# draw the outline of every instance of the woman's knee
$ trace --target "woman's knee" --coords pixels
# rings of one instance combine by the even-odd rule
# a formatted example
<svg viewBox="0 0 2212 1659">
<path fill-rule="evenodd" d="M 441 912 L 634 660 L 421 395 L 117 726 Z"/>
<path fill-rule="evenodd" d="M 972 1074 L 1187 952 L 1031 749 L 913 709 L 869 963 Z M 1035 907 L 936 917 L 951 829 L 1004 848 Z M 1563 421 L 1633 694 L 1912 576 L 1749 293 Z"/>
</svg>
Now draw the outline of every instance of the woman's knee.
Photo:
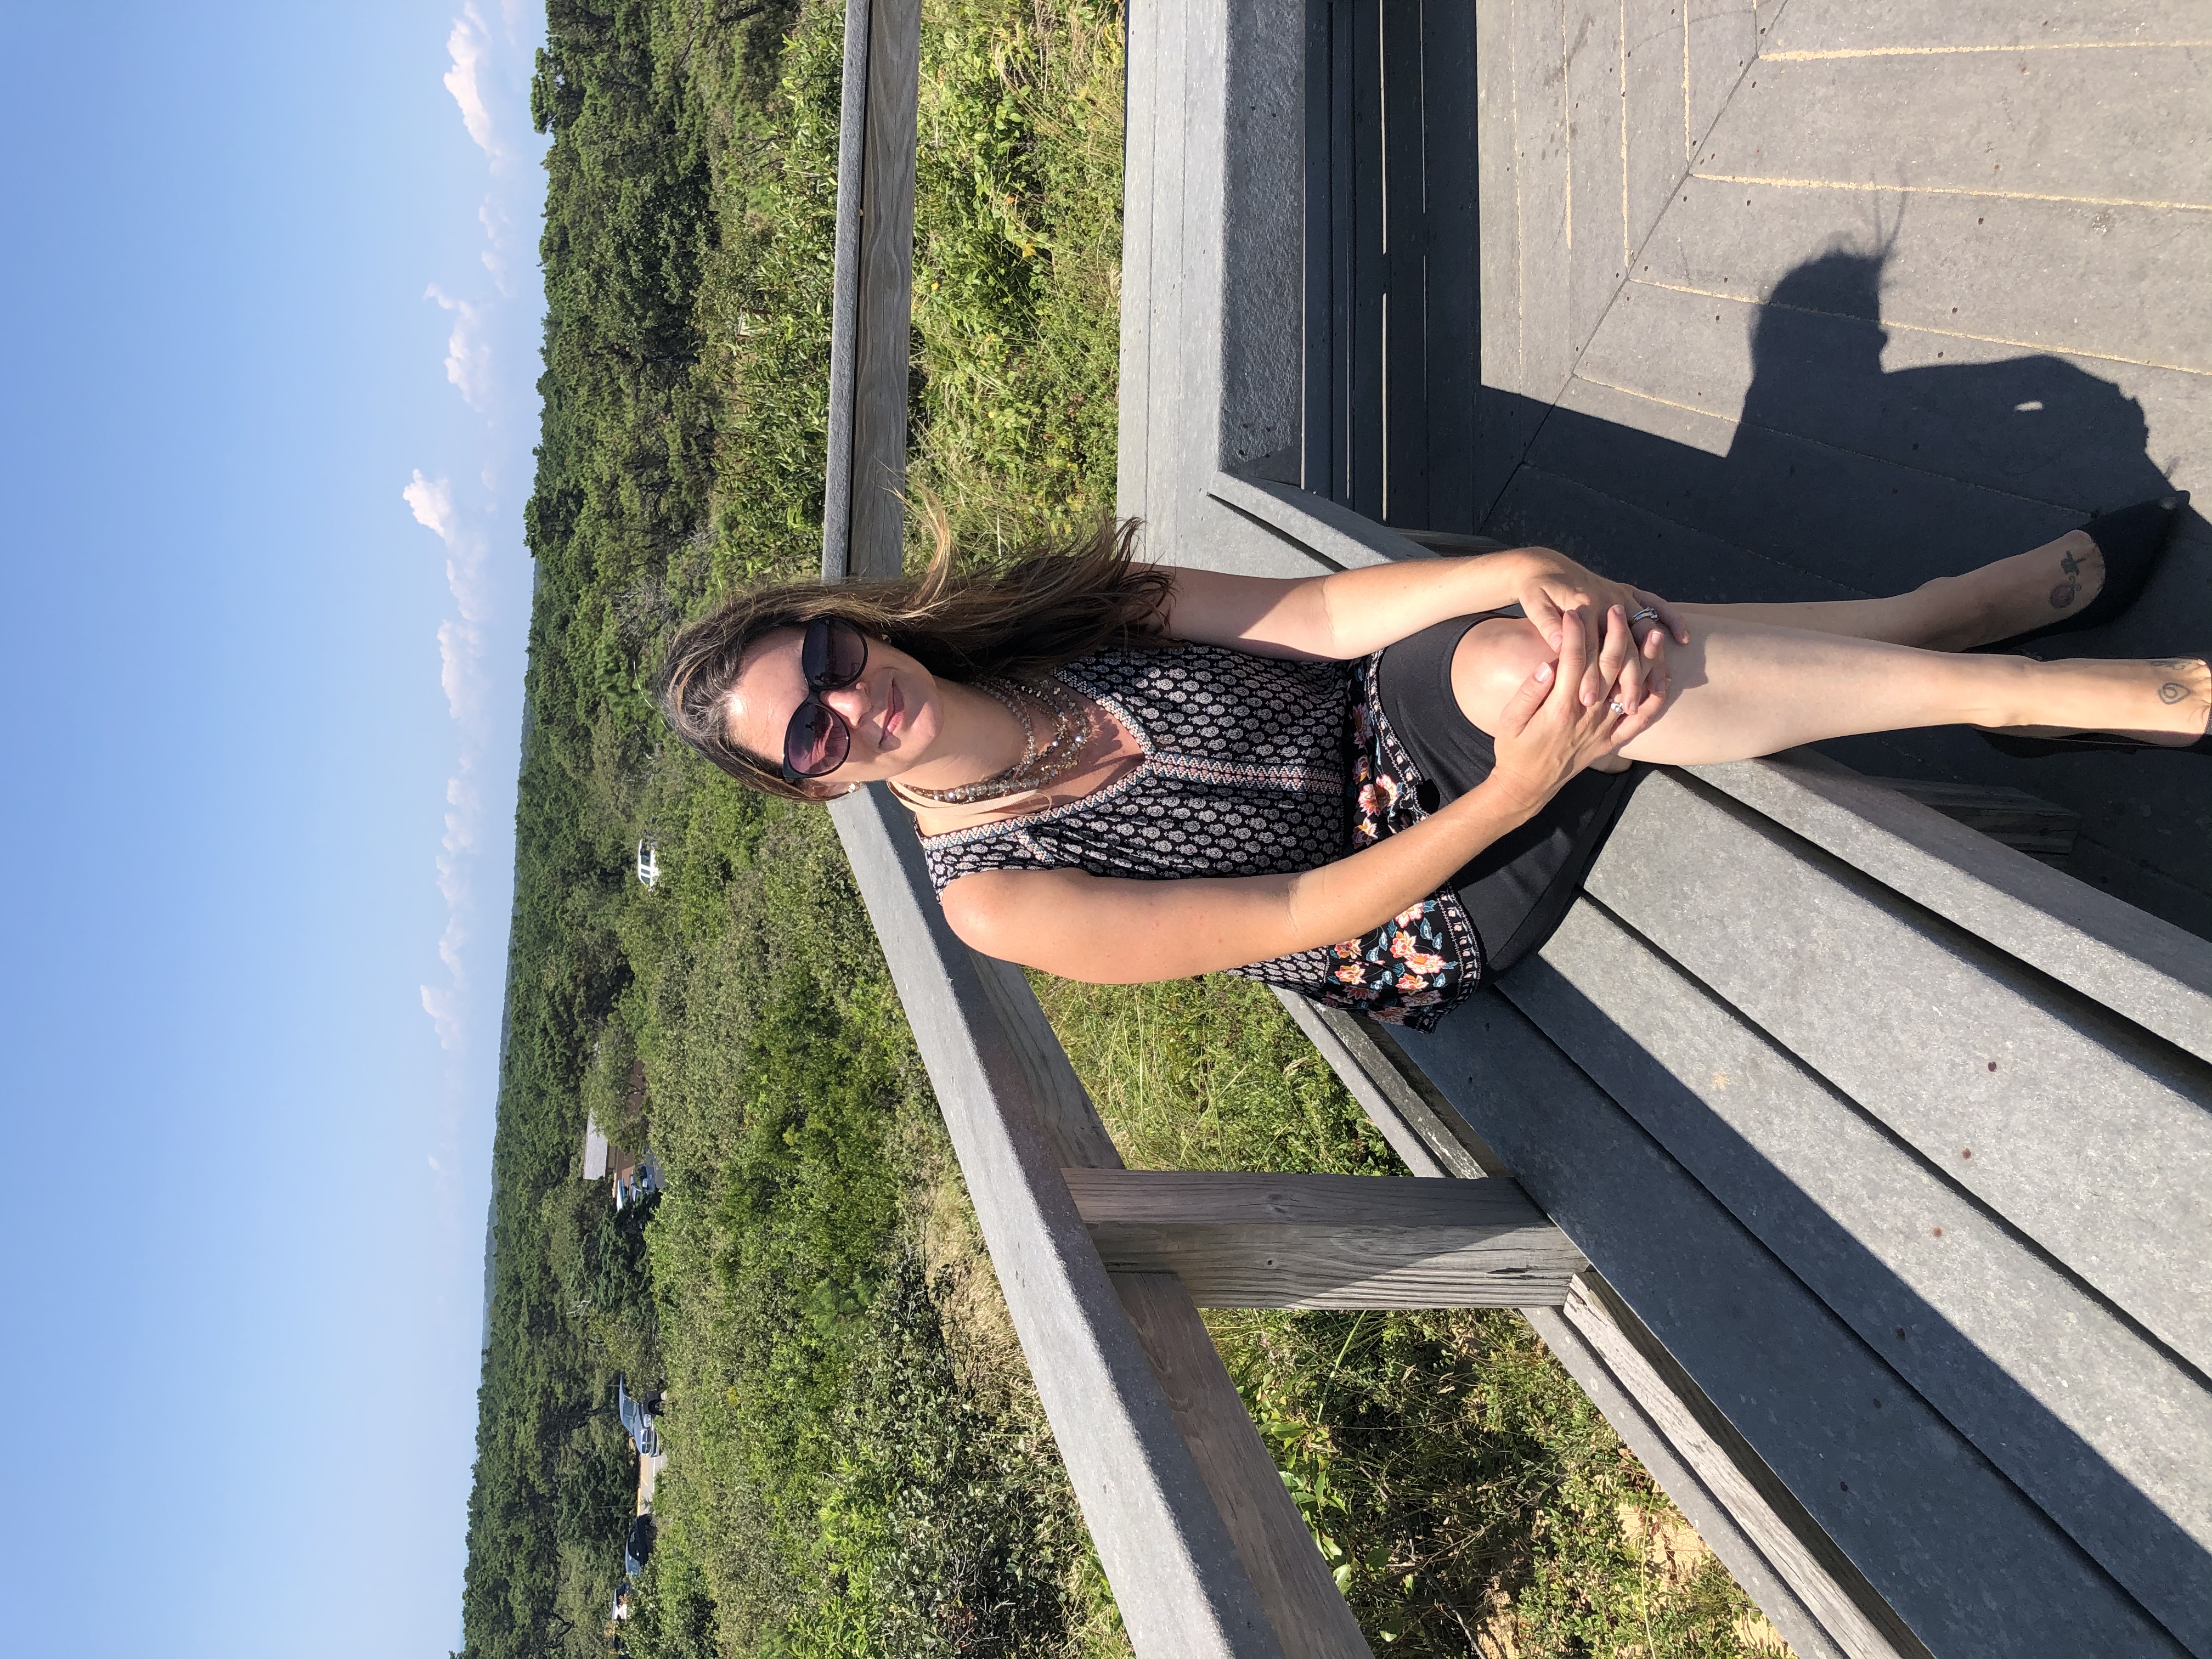
<svg viewBox="0 0 2212 1659">
<path fill-rule="evenodd" d="M 1517 618 L 1492 618 L 1476 625 L 1462 637 L 1454 654 L 1451 669 L 1453 690 L 1461 710 L 1480 729 L 1494 735 L 1502 708 L 1539 666 L 1553 659 L 1552 648 L 1531 623 Z"/>
</svg>

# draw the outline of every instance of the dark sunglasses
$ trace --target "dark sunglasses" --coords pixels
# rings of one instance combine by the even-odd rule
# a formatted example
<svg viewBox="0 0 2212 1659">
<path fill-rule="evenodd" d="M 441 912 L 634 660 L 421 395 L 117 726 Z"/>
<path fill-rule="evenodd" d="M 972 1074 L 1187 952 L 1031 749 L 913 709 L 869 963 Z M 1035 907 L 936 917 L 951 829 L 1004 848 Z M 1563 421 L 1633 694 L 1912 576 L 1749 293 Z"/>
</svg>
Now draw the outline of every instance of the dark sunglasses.
<svg viewBox="0 0 2212 1659">
<path fill-rule="evenodd" d="M 848 756 L 853 734 L 848 722 L 822 700 L 821 693 L 852 685 L 864 672 L 867 659 L 866 638 L 855 627 L 840 619 L 817 619 L 807 625 L 802 641 L 801 665 L 808 689 L 806 697 L 794 711 L 785 733 L 782 768 L 784 781 L 793 783 L 822 776 L 841 767 Z"/>
</svg>

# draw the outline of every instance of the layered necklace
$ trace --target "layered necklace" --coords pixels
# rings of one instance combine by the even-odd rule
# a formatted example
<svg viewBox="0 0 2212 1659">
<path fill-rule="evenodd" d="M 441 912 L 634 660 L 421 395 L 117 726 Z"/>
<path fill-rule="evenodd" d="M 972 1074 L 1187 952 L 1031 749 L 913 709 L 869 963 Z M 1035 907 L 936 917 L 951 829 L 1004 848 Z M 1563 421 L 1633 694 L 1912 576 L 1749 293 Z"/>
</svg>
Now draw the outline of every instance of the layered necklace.
<svg viewBox="0 0 2212 1659">
<path fill-rule="evenodd" d="M 902 795 L 934 804 L 961 805 L 1000 799 L 1039 790 L 1078 769 L 1092 732 L 1089 707 L 1077 694 L 1054 678 L 1043 677 L 1031 682 L 987 678 L 972 683 L 973 689 L 988 696 L 1012 714 L 1024 732 L 1024 751 L 1019 760 L 1000 772 L 969 784 L 942 789 L 928 789 L 896 782 L 893 787 Z M 1041 746 L 1028 702 L 1040 703 L 1053 719 L 1053 733 Z"/>
</svg>

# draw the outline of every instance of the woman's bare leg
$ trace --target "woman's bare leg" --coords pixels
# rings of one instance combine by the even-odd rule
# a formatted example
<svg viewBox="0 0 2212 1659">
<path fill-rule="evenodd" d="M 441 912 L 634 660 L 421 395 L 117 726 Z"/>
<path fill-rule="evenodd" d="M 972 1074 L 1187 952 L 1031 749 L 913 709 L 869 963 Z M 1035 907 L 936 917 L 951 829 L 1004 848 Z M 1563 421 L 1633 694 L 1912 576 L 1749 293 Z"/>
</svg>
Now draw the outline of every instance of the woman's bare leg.
<svg viewBox="0 0 2212 1659">
<path fill-rule="evenodd" d="M 1741 614 L 1755 607 L 1712 607 L 1692 616 L 1690 643 L 1668 648 L 1673 688 L 1666 711 L 1620 752 L 1629 759 L 1672 764 L 1699 764 L 1748 758 L 1830 738 L 1939 725 L 2113 732 L 2180 747 L 2204 734 L 2212 709 L 2212 669 L 2196 659 L 2039 661 L 2013 655 L 1955 655 L 1834 632 L 1778 628 Z M 1471 629 L 1455 653 L 1452 681 L 1461 708 L 1479 727 L 1491 731 L 1504 702 L 1551 653 L 1540 635 L 1526 622 L 1494 618 Z"/>
<path fill-rule="evenodd" d="M 2081 611 L 2102 589 L 2102 554 L 2086 532 L 2077 530 L 2042 546 L 1957 576 L 1935 579 L 1907 594 L 1861 600 L 1781 604 L 1680 605 L 1677 611 L 1943 651 L 1960 651 L 2031 630 Z"/>
</svg>

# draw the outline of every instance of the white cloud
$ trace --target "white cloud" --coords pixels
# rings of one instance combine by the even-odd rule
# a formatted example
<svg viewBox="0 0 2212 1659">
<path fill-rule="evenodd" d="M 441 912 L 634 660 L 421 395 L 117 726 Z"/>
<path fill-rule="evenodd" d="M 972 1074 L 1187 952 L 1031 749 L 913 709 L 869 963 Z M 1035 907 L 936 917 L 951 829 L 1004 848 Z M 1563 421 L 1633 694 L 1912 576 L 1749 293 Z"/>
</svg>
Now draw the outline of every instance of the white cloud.
<svg viewBox="0 0 2212 1659">
<path fill-rule="evenodd" d="M 470 137 L 487 153 L 495 171 L 503 166 L 508 156 L 495 130 L 492 116 L 485 95 L 483 79 L 492 45 L 483 15 L 471 0 L 454 22 L 447 43 L 453 66 L 443 77 L 443 84 L 456 100 Z"/>
<path fill-rule="evenodd" d="M 417 522 L 444 540 L 448 539 L 453 522 L 450 483 L 442 478 L 434 482 L 426 479 L 419 469 L 415 469 L 411 483 L 402 490 L 402 497 L 410 507 Z"/>
<path fill-rule="evenodd" d="M 492 348 L 484 336 L 484 316 L 481 308 L 467 301 L 451 298 L 434 283 L 425 289 L 425 297 L 456 317 L 444 363 L 448 380 L 458 389 L 470 407 L 482 412 L 491 385 Z"/>
<path fill-rule="evenodd" d="M 526 0 L 457 0 L 445 46 L 451 62 L 441 79 L 488 170 L 478 211 L 483 277 L 428 285 L 424 296 L 450 315 L 443 364 L 446 377 L 482 423 L 429 473 L 416 469 L 399 493 L 417 524 L 440 538 L 449 597 L 436 629 L 440 684 L 459 738 L 447 786 L 435 875 L 447 916 L 436 948 L 447 982 L 420 987 L 421 1002 L 448 1055 L 449 1084 L 481 1060 L 470 1054 L 469 1034 L 484 1023 L 468 969 L 484 944 L 476 937 L 475 863 L 498 830 L 483 787 L 495 698 L 489 666 L 496 639 L 502 562 L 516 538 L 510 514 L 495 514 L 494 478 L 527 470 L 527 454 L 511 454 L 528 397 L 522 305 L 538 300 L 532 271 L 537 170 L 510 165 L 538 155 L 527 120 L 526 89 L 532 65 Z M 433 1170 L 450 1170 L 441 1149 Z"/>
</svg>

